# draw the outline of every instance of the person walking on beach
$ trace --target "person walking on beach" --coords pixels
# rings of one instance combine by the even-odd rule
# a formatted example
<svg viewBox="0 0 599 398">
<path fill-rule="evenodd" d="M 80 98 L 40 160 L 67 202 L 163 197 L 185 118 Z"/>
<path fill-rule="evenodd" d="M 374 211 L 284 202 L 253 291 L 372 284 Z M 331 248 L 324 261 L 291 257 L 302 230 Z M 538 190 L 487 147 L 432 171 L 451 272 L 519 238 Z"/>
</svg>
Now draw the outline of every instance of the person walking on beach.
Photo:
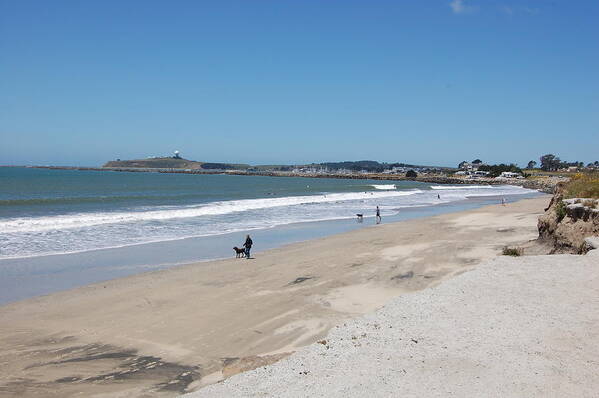
<svg viewBox="0 0 599 398">
<path fill-rule="evenodd" d="M 250 234 L 246 235 L 246 240 L 243 246 L 245 249 L 245 253 L 246 259 L 249 259 L 250 257 L 250 252 L 253 242 L 249 235 Z"/>
<path fill-rule="evenodd" d="M 378 205 L 376 208 L 376 224 L 380 224 L 381 221 L 380 210 Z"/>
</svg>

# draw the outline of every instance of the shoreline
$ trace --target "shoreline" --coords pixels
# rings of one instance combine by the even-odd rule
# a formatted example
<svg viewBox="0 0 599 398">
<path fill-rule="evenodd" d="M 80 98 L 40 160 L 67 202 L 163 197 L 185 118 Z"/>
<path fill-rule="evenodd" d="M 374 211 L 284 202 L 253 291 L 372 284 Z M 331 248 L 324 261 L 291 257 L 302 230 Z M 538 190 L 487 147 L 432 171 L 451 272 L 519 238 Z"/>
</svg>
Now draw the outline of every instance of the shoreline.
<svg viewBox="0 0 599 398">
<path fill-rule="evenodd" d="M 77 392 L 115 394 L 128 391 L 130 395 L 148 394 L 168 397 L 193 390 L 245 370 L 281 359 L 289 353 L 320 339 L 334 326 L 345 320 L 375 310 L 396 296 L 430 287 L 473 268 L 481 261 L 497 256 L 502 247 L 536 238 L 536 219 L 550 199 L 546 196 L 511 203 L 506 206 L 493 205 L 471 210 L 365 228 L 306 242 L 294 243 L 256 254 L 253 260 L 235 259 L 202 262 L 125 277 L 9 304 L 0 308 L 0 390 L 22 395 L 71 396 Z"/>
<path fill-rule="evenodd" d="M 371 224 L 372 217 L 364 217 L 364 223 L 356 223 L 355 217 L 329 220 L 299 222 L 258 229 L 234 231 L 216 235 L 186 237 L 125 245 L 116 247 L 102 248 L 66 253 L 56 253 L 24 257 L 0 258 L 0 305 L 42 295 L 153 270 L 167 269 L 192 263 L 230 259 L 232 243 L 249 233 L 255 238 L 259 251 L 273 249 L 286 244 L 308 241 L 367 227 Z M 385 216 L 385 223 L 397 222 L 478 208 L 499 202 L 499 197 L 491 196 L 476 196 L 465 200 L 420 207 L 407 207 L 393 215 Z M 509 195 L 505 197 L 510 202 L 538 196 L 539 192 L 521 195 Z M 42 277 L 46 278 L 43 284 L 36 282 Z"/>
</svg>

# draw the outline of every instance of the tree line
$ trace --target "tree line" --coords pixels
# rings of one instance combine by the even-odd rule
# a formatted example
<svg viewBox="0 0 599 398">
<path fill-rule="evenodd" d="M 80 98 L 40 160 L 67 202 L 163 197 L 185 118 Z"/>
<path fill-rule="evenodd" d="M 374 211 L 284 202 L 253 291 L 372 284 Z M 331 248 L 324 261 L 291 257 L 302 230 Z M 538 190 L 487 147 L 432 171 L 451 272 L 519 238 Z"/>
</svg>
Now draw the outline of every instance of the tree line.
<svg viewBox="0 0 599 398">
<path fill-rule="evenodd" d="M 584 163 L 580 161 L 571 162 L 563 161 L 557 156 L 553 154 L 547 154 L 540 157 L 540 169 L 544 171 L 555 171 L 571 167 L 576 167 L 580 168 L 584 167 Z M 595 161 L 587 164 L 587 167 L 592 168 L 599 168 L 599 161 Z M 528 162 L 527 168 L 531 169 L 535 167 L 538 163 L 533 160 Z"/>
</svg>

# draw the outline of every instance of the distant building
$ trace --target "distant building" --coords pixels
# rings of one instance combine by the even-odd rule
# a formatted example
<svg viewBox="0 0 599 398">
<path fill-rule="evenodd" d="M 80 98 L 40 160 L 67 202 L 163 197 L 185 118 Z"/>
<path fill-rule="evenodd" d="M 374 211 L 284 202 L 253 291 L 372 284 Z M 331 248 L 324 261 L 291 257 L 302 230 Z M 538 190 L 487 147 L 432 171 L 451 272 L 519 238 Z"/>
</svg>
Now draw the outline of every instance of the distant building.
<svg viewBox="0 0 599 398">
<path fill-rule="evenodd" d="M 390 169 L 385 170 L 381 173 L 386 174 L 402 174 L 406 172 L 408 168 L 395 166 Z"/>
<path fill-rule="evenodd" d="M 459 163 L 458 168 L 461 170 L 472 171 L 476 171 L 478 170 L 480 166 L 484 165 L 484 163 L 479 159 L 477 159 L 472 162 L 462 161 L 464 162 Z"/>
<path fill-rule="evenodd" d="M 507 172 L 502 172 L 499 177 L 500 178 L 517 178 L 521 177 L 521 173 L 509 172 L 505 171 Z"/>
<path fill-rule="evenodd" d="M 478 168 L 477 166 L 475 169 L 475 167 L 472 163 L 468 162 L 464 162 L 460 163 L 460 169 L 463 170 L 470 171 L 477 170 Z"/>
<path fill-rule="evenodd" d="M 181 159 L 180 154 L 178 150 L 176 150 L 175 149 L 173 158 L 176 159 Z"/>
</svg>

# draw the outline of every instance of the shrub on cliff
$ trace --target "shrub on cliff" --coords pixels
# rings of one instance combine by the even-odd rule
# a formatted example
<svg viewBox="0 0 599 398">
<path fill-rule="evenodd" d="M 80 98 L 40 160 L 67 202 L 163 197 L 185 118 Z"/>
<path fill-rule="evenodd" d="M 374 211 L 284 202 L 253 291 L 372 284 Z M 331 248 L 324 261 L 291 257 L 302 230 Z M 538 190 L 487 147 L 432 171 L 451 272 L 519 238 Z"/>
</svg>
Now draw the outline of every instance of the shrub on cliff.
<svg viewBox="0 0 599 398">
<path fill-rule="evenodd" d="M 556 210 L 557 222 L 560 222 L 566 215 L 566 207 L 563 201 L 560 200 L 557 204 L 556 206 Z"/>
<path fill-rule="evenodd" d="M 408 172 L 407 170 L 406 177 L 409 178 L 416 178 L 417 176 L 417 172 L 413 170 L 409 170 Z"/>
</svg>

